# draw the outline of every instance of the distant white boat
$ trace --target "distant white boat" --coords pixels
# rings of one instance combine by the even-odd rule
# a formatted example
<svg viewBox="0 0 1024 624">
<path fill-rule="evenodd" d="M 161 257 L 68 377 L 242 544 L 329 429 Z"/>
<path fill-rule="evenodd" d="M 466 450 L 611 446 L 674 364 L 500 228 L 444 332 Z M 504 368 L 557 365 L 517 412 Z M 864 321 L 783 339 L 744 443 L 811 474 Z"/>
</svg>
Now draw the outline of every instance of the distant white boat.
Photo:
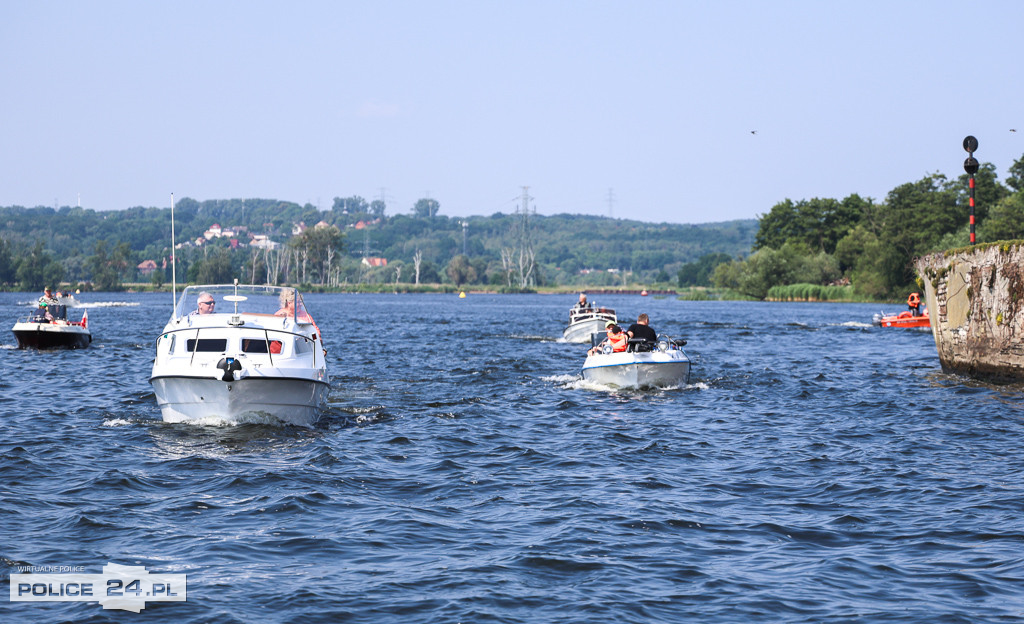
<svg viewBox="0 0 1024 624">
<path fill-rule="evenodd" d="M 563 338 L 566 342 L 579 343 L 590 343 L 592 334 L 604 332 L 607 322 L 618 322 L 614 309 L 589 306 L 585 308 L 574 306 L 570 311 L 569 323 L 563 332 Z"/>
<path fill-rule="evenodd" d="M 585 380 L 602 385 L 623 388 L 634 388 L 680 386 L 688 383 L 691 364 L 689 358 L 681 348 L 686 342 L 681 340 L 674 341 L 665 336 L 660 336 L 657 344 L 647 351 L 628 350 L 624 352 L 606 352 L 596 353 L 587 357 L 582 367 L 581 374 Z M 631 350 L 643 341 L 631 340 Z"/>
<path fill-rule="evenodd" d="M 234 284 L 210 286 L 189 286 L 184 290 L 171 318 L 156 341 L 156 354 L 150 379 L 164 420 L 168 422 L 188 422 L 216 420 L 231 422 L 273 422 L 309 426 L 318 419 L 330 388 L 322 337 L 319 329 L 304 307 L 301 295 L 293 288 Z M 198 313 L 197 298 L 214 300 L 211 313 Z M 294 298 L 294 306 L 287 312 L 281 311 L 281 301 L 290 296 Z"/>
</svg>

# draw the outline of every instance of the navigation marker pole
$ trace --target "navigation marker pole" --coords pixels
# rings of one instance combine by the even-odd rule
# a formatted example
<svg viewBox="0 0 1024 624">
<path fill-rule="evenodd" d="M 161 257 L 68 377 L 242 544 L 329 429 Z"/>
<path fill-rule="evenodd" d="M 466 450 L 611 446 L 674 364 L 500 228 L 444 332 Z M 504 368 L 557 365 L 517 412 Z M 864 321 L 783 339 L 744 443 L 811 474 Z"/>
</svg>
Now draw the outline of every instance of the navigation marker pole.
<svg viewBox="0 0 1024 624">
<path fill-rule="evenodd" d="M 964 161 L 964 169 L 969 175 L 970 236 L 970 244 L 975 245 L 975 174 L 979 168 L 979 162 L 974 158 L 973 153 L 978 149 L 978 141 L 974 136 L 970 135 L 963 140 L 963 147 L 969 153 L 969 157 Z"/>
<path fill-rule="evenodd" d="M 174 196 L 171 192 L 171 232 L 172 246 L 171 253 L 172 275 L 172 311 L 176 303 L 176 265 L 174 213 Z"/>
</svg>

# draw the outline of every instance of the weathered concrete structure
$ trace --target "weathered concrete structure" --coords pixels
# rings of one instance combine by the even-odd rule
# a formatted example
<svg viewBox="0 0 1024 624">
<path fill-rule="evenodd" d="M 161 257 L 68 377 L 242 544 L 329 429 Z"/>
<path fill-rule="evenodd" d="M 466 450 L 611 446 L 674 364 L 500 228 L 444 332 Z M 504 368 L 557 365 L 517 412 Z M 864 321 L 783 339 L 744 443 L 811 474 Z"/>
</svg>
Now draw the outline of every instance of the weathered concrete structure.
<svg viewBox="0 0 1024 624">
<path fill-rule="evenodd" d="M 976 246 L 934 254 L 916 260 L 916 268 L 924 287 L 925 299 L 931 320 L 931 327 L 943 370 L 985 379 L 1012 381 L 1024 380 L 1024 241 L 1011 241 Z"/>
</svg>

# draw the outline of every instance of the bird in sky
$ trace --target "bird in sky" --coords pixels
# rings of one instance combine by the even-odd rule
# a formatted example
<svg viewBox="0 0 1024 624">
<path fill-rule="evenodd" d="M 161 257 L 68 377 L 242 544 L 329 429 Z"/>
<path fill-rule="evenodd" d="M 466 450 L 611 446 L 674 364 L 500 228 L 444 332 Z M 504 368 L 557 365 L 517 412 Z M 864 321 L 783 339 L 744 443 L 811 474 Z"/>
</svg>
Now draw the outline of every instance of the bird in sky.
<svg viewBox="0 0 1024 624">
<path fill-rule="evenodd" d="M 1017 132 L 1017 129 L 1013 128 L 1012 129 L 1011 127 L 1010 132 Z"/>
<path fill-rule="evenodd" d="M 756 135 L 757 134 L 757 130 L 752 130 L 750 131 L 752 135 Z"/>
</svg>

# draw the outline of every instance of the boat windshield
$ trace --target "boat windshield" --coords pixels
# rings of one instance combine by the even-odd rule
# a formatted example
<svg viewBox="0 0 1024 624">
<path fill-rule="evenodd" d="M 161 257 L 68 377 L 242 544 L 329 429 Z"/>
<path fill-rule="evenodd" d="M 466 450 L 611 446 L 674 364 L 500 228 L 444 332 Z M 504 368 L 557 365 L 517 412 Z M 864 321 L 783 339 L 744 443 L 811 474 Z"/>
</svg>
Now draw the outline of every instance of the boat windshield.
<svg viewBox="0 0 1024 624">
<path fill-rule="evenodd" d="M 179 318 L 193 314 L 260 314 L 290 317 L 299 322 L 313 322 L 304 305 L 301 294 L 295 288 L 274 286 L 246 285 L 198 285 L 185 287 L 174 310 L 174 318 Z"/>
</svg>

